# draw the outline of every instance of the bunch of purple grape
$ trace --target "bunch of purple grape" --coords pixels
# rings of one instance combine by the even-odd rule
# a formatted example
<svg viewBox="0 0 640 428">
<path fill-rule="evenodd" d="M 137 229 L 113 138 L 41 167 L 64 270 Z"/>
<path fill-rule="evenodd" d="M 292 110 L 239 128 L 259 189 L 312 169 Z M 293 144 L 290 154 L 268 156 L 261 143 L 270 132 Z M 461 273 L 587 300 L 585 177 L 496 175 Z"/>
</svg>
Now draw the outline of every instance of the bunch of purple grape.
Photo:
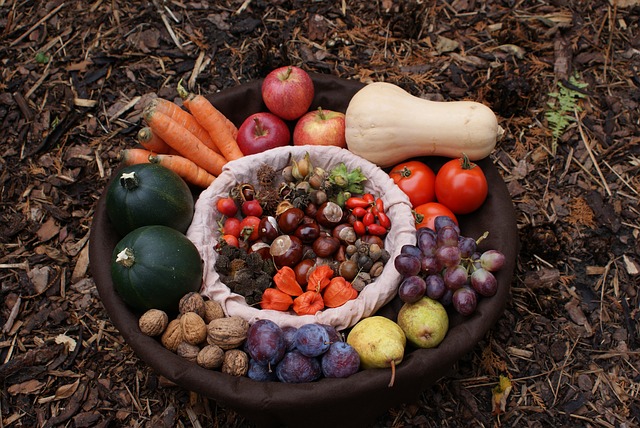
<svg viewBox="0 0 640 428">
<path fill-rule="evenodd" d="M 299 383 L 316 381 L 322 377 L 339 378 L 345 378 L 357 372 L 360 366 L 360 359 L 358 353 L 350 345 L 343 341 L 338 331 L 332 326 L 314 323 L 306 324 L 299 327 L 281 327 L 273 321 L 264 319 L 257 321 L 250 326 L 244 347 L 250 357 L 247 377 L 260 382 L 277 381 L 288 383 Z"/>
<path fill-rule="evenodd" d="M 465 316 L 474 314 L 479 296 L 488 297 L 496 294 L 498 286 L 497 280 L 493 273 L 501 269 L 505 261 L 505 255 L 496 250 L 488 250 L 481 253 L 477 250 L 477 241 L 470 237 L 462 236 L 459 228 L 449 217 L 440 216 L 435 219 L 434 230 L 425 227 L 416 230 L 416 245 L 404 245 L 400 253 L 394 260 L 395 267 L 403 277 L 398 289 L 398 295 L 403 302 L 408 303 L 416 302 L 424 296 L 440 301 L 444 306 L 453 305 L 456 311 Z"/>
</svg>

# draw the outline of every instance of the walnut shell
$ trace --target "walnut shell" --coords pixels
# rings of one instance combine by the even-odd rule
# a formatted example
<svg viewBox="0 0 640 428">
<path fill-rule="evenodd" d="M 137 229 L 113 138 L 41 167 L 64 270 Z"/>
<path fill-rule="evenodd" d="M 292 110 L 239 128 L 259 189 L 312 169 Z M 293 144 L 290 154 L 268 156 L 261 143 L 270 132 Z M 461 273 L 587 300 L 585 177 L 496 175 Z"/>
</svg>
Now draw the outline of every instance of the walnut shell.
<svg viewBox="0 0 640 428">
<path fill-rule="evenodd" d="M 173 352 L 176 352 L 179 345 L 183 341 L 183 337 L 181 323 L 179 319 L 175 319 L 170 321 L 167 327 L 161 337 L 161 342 L 163 346 Z"/>
<path fill-rule="evenodd" d="M 205 310 L 204 317 L 205 323 L 209 324 L 212 320 L 221 318 L 225 317 L 225 314 L 221 304 L 219 302 L 212 300 L 205 300 L 204 305 Z"/>
<path fill-rule="evenodd" d="M 214 344 L 220 346 L 223 350 L 227 350 L 239 347 L 243 343 L 246 338 L 249 327 L 249 323 L 245 320 L 237 316 L 233 316 L 216 319 L 210 322 L 207 327 L 207 342 L 210 344 Z"/>
<path fill-rule="evenodd" d="M 176 352 L 179 356 L 191 362 L 196 362 L 200 349 L 197 345 L 193 345 L 189 343 L 185 342 L 181 342 L 178 346 Z"/>
<path fill-rule="evenodd" d="M 225 351 L 216 345 L 205 345 L 200 351 L 197 356 L 196 362 L 200 366 L 207 369 L 218 369 L 223 365 Z"/>
<path fill-rule="evenodd" d="M 237 349 L 232 349 L 225 352 L 221 371 L 224 373 L 235 376 L 244 376 L 248 373 L 249 358 L 248 354 L 241 350 Z"/>
<path fill-rule="evenodd" d="M 197 345 L 204 342 L 207 337 L 207 327 L 203 319 L 195 312 L 185 312 L 180 318 L 180 322 L 184 341 L 193 345 Z"/>
<path fill-rule="evenodd" d="M 157 309 L 150 309 L 141 316 L 139 320 L 139 326 L 143 334 L 153 337 L 153 336 L 157 336 L 163 333 L 167 327 L 168 323 L 168 315 L 164 311 Z"/>
<path fill-rule="evenodd" d="M 194 312 L 202 318 L 206 317 L 205 316 L 205 302 L 203 297 L 199 293 L 195 292 L 189 292 L 183 296 L 180 300 L 179 305 L 179 310 L 180 314 L 184 314 L 188 312 Z"/>
</svg>

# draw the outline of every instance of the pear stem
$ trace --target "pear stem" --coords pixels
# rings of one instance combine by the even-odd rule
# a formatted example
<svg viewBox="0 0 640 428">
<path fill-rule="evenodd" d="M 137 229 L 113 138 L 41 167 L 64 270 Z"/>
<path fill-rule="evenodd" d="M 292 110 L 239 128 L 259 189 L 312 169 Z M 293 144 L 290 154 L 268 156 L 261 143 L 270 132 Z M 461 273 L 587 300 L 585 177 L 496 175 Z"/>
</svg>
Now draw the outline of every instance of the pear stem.
<svg viewBox="0 0 640 428">
<path fill-rule="evenodd" d="M 388 385 L 389 388 L 393 387 L 395 379 L 396 367 L 395 360 L 391 360 L 391 377 L 390 381 Z"/>
</svg>

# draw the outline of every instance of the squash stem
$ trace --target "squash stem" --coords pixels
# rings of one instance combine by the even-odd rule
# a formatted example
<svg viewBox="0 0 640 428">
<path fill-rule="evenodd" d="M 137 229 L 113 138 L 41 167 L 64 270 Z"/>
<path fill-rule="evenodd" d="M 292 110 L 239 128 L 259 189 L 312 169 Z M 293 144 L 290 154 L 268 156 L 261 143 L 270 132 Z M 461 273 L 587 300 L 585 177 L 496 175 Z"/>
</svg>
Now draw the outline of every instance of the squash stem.
<svg viewBox="0 0 640 428">
<path fill-rule="evenodd" d="M 115 262 L 118 263 L 124 267 L 129 268 L 133 266 L 135 262 L 135 258 L 134 253 L 132 249 L 127 247 L 121 251 L 117 254 Z"/>
<path fill-rule="evenodd" d="M 127 190 L 131 190 L 136 189 L 139 185 L 139 179 L 136 173 L 134 172 L 130 172 L 128 173 L 123 173 L 120 177 L 120 182 L 121 186 L 125 188 Z"/>
</svg>

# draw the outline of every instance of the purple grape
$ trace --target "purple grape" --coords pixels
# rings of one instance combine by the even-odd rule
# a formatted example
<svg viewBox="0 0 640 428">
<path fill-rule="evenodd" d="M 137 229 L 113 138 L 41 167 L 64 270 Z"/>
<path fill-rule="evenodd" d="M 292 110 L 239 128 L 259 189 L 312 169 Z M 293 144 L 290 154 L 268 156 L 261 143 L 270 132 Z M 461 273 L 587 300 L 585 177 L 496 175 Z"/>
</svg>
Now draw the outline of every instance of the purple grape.
<svg viewBox="0 0 640 428">
<path fill-rule="evenodd" d="M 342 337 L 338 331 L 334 326 L 326 324 L 319 324 L 326 329 L 329 336 L 329 342 L 332 343 L 342 341 Z"/>
<path fill-rule="evenodd" d="M 322 355 L 321 362 L 322 373 L 328 378 L 345 378 L 354 374 L 359 370 L 360 364 L 360 359 L 359 355 L 354 348 L 345 342 L 334 342 L 327 352 Z"/>
<path fill-rule="evenodd" d="M 434 231 L 430 229 L 425 227 L 426 228 L 419 228 L 417 231 L 417 235 L 416 239 L 417 245 L 425 256 L 432 256 L 435 254 L 437 247 L 437 239 L 436 235 Z"/>
<path fill-rule="evenodd" d="M 460 232 L 459 226 L 449 217 L 447 216 L 437 216 L 434 220 L 434 227 L 436 232 L 443 227 L 447 226 L 451 226 L 455 228 L 459 234 Z"/>
<path fill-rule="evenodd" d="M 298 328 L 295 337 L 295 348 L 302 354 L 308 357 L 315 357 L 320 355 L 329 349 L 331 343 L 328 331 L 322 325 L 314 323 L 310 324 L 305 324 Z"/>
<path fill-rule="evenodd" d="M 455 266 L 446 268 L 443 273 L 443 279 L 446 287 L 452 290 L 456 290 L 460 288 L 466 284 L 468 277 L 468 273 L 466 269 L 460 265 Z"/>
<path fill-rule="evenodd" d="M 454 292 L 453 290 L 446 288 L 445 292 L 441 298 L 439 300 L 442 305 L 446 306 L 451 305 L 452 301 L 452 297 Z"/>
<path fill-rule="evenodd" d="M 481 254 L 477 251 L 473 253 L 470 258 L 471 262 L 471 266 L 476 269 L 477 269 L 481 268 L 480 259 Z"/>
<path fill-rule="evenodd" d="M 442 263 L 434 256 L 424 256 L 424 254 L 421 258 L 421 273 L 427 275 L 439 273 L 443 268 Z"/>
<path fill-rule="evenodd" d="M 285 346 L 286 351 L 290 351 L 294 349 L 295 349 L 295 335 L 297 331 L 297 328 L 292 326 L 283 326 L 282 329 L 284 334 Z"/>
<path fill-rule="evenodd" d="M 463 287 L 456 290 L 453 294 L 452 299 L 452 303 L 456 311 L 464 316 L 468 316 L 474 313 L 476 309 L 477 305 L 477 296 L 475 291 L 467 287 Z"/>
<path fill-rule="evenodd" d="M 275 365 L 283 358 L 285 351 L 285 345 L 284 334 L 281 328 L 275 322 L 265 319 L 254 322 L 249 328 L 245 345 L 245 348 L 251 358 L 255 360 L 258 364 L 267 365 Z"/>
<path fill-rule="evenodd" d="M 457 230 L 451 226 L 445 226 L 440 228 L 437 232 L 437 247 L 450 246 L 458 246 L 459 234 Z"/>
<path fill-rule="evenodd" d="M 460 264 L 461 258 L 460 251 L 457 246 L 452 246 L 450 247 L 439 247 L 436 252 L 435 256 L 440 263 L 445 267 L 452 267 Z"/>
<path fill-rule="evenodd" d="M 419 258 L 413 255 L 404 253 L 406 254 L 398 254 L 394 260 L 394 265 L 396 269 L 402 276 L 406 277 L 416 275 L 420 272 L 421 268 L 421 262 Z"/>
<path fill-rule="evenodd" d="M 415 256 L 419 258 L 422 256 L 422 252 L 420 248 L 415 245 L 410 244 L 406 244 L 401 247 L 401 254 L 410 254 Z"/>
<path fill-rule="evenodd" d="M 460 237 L 457 245 L 460 250 L 462 258 L 470 258 L 475 253 L 476 249 L 476 242 L 473 238 L 461 236 Z"/>
<path fill-rule="evenodd" d="M 504 254 L 497 250 L 488 250 L 483 253 L 480 257 L 480 262 L 482 267 L 488 271 L 493 272 L 499 271 L 503 266 L 505 262 L 505 258 Z"/>
<path fill-rule="evenodd" d="M 426 283 L 424 279 L 420 276 L 414 275 L 415 276 L 406 277 L 401 283 L 398 289 L 398 295 L 401 300 L 406 303 L 412 303 L 416 302 L 421 299 L 424 295 L 426 291 Z"/>
<path fill-rule="evenodd" d="M 433 274 L 429 275 L 425 278 L 426 290 L 425 294 L 429 297 L 435 300 L 440 300 L 444 295 L 447 290 L 442 276 Z"/>
<path fill-rule="evenodd" d="M 259 364 L 256 360 L 250 358 L 248 368 L 247 377 L 253 380 L 261 382 L 277 381 L 278 379 L 275 370 L 268 365 Z"/>
<path fill-rule="evenodd" d="M 484 269 L 481 268 L 476 270 L 471 274 L 470 278 L 470 282 L 472 287 L 476 292 L 482 296 L 486 297 L 490 297 L 496 294 L 498 287 L 497 279 L 495 277 L 492 273 Z"/>
<path fill-rule="evenodd" d="M 283 358 L 277 366 L 275 371 L 278 378 L 281 382 L 290 383 L 302 383 L 315 381 L 321 377 L 322 373 L 321 365 L 319 359 L 315 357 L 309 357 L 304 355 L 297 350 L 293 350 L 285 354 Z"/>
</svg>

